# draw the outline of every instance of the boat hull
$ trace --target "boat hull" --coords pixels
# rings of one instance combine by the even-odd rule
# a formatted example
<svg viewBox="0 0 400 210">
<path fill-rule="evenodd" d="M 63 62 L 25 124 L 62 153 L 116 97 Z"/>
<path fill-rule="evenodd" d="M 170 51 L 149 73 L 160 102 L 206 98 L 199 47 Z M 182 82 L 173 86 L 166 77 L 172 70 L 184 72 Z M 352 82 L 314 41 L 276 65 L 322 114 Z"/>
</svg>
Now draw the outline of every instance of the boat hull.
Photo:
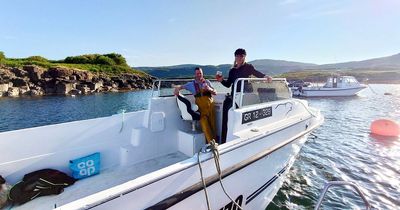
<svg viewBox="0 0 400 210">
<path fill-rule="evenodd" d="M 235 147 L 229 147 L 221 150 L 220 160 L 222 171 L 222 181 L 228 194 L 239 203 L 243 209 L 261 209 L 266 207 L 273 198 L 283 182 L 285 175 L 289 170 L 307 137 L 308 133 L 312 131 L 314 125 L 309 118 L 289 127 L 265 136 L 242 142 Z M 197 163 L 193 163 L 193 158 L 190 164 L 181 170 L 159 180 L 140 186 L 128 182 L 124 184 L 63 206 L 59 209 L 140 209 L 207 209 L 206 200 L 201 181 L 201 176 Z M 234 205 L 224 193 L 220 185 L 214 162 L 210 153 L 201 154 L 203 172 L 203 176 L 206 182 L 209 199 L 212 209 L 222 209 Z M 299 130 L 304 131 L 299 136 Z"/>
<path fill-rule="evenodd" d="M 0 161 L 0 173 L 12 184 L 17 183 L 25 174 L 45 168 L 52 168 L 69 173 L 68 165 L 69 161 L 97 152 L 101 154 L 100 174 L 77 181 L 74 185 L 66 188 L 60 195 L 39 197 L 23 205 L 12 207 L 17 210 L 26 209 L 108 209 L 208 209 L 202 179 L 206 183 L 211 209 L 233 209 L 233 204 L 220 185 L 220 176 L 227 193 L 245 209 L 264 209 L 276 194 L 308 135 L 323 123 L 323 117 L 319 111 L 308 106 L 307 101 L 292 98 L 284 80 L 279 80 L 274 83 L 254 82 L 256 92 L 239 95 L 240 106 L 228 110 L 229 119 L 228 123 L 227 142 L 218 146 L 221 175 L 217 173 L 215 160 L 211 151 L 205 149 L 205 141 L 204 134 L 189 123 L 182 120 L 175 97 L 151 97 L 148 110 L 129 113 L 123 113 L 107 117 L 0 133 L 4 149 Z M 214 96 L 216 115 L 221 121 L 224 94 Z M 198 169 L 201 162 L 202 170 Z"/>
<path fill-rule="evenodd" d="M 298 90 L 293 90 L 293 96 L 310 97 L 326 97 L 345 96 L 353 96 L 355 95 L 366 87 L 362 86 L 359 87 L 349 88 L 302 88 L 302 90 L 296 89 Z"/>
</svg>

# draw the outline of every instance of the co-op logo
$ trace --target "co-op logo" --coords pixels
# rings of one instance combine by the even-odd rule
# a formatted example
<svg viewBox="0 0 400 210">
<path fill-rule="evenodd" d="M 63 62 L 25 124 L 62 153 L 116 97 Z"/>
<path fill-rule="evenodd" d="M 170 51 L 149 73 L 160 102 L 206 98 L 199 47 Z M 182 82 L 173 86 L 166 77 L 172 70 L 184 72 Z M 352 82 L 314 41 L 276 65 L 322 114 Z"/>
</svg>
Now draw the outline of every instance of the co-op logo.
<svg viewBox="0 0 400 210">
<path fill-rule="evenodd" d="M 95 165 L 94 160 L 86 160 L 88 161 L 83 161 L 77 164 L 77 166 L 79 170 L 79 174 L 82 176 L 89 176 L 95 173 L 96 169 Z"/>
</svg>

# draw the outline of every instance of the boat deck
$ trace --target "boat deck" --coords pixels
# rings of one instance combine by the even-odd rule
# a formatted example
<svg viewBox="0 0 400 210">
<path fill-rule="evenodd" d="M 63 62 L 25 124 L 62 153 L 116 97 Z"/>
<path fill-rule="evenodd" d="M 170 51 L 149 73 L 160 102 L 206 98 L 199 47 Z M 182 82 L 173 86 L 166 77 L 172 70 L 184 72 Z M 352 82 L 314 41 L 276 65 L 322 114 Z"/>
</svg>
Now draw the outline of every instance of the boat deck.
<svg viewBox="0 0 400 210">
<path fill-rule="evenodd" d="M 58 195 L 55 195 L 39 197 L 22 205 L 12 207 L 13 210 L 28 210 L 39 209 L 41 210 L 52 209 L 92 194 L 129 181 L 146 174 L 184 160 L 190 158 L 179 151 L 174 153 L 168 154 L 163 156 L 148 160 L 132 165 L 107 169 L 102 171 L 98 175 L 84 179 L 78 181 L 73 185 L 64 189 L 64 192 Z"/>
</svg>

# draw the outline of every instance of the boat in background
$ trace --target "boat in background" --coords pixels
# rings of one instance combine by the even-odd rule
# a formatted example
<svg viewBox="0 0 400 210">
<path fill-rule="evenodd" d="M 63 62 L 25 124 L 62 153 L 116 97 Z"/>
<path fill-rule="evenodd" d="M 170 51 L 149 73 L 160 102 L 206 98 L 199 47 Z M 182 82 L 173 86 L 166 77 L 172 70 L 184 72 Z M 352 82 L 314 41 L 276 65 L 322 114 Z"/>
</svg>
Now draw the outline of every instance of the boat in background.
<svg viewBox="0 0 400 210">
<path fill-rule="evenodd" d="M 293 90 L 297 89 L 299 87 L 307 87 L 311 86 L 311 83 L 310 82 L 306 82 L 302 80 L 290 80 L 292 81 L 288 81 L 288 86 Z"/>
<path fill-rule="evenodd" d="M 353 96 L 368 86 L 361 84 L 352 76 L 329 76 L 326 82 L 323 86 L 310 86 L 306 87 L 300 86 L 296 88 L 292 88 L 293 96 L 304 97 L 322 97 L 345 96 Z"/>
<path fill-rule="evenodd" d="M 319 110 L 309 107 L 307 101 L 293 98 L 285 79 L 275 79 L 271 82 L 256 78 L 237 79 L 235 83 L 233 99 L 236 105 L 228 110 L 228 125 L 227 142 L 218 145 L 219 159 L 215 158 L 205 143 L 204 135 L 198 127 L 192 106 L 195 97 L 184 92 L 180 97 L 173 96 L 173 86 L 188 82 L 183 80 L 159 80 L 154 83 L 152 96 L 147 110 L 118 114 L 113 116 L 31 128 L 0 133 L 1 146 L 0 173 L 11 185 L 19 182 L 25 174 L 47 168 L 55 169 L 70 174 L 69 161 L 99 152 L 101 156 L 100 174 L 76 181 L 59 195 L 38 197 L 22 205 L 12 207 L 13 210 L 32 209 L 46 210 L 55 208 L 59 210 L 87 209 L 208 209 L 207 202 L 214 209 L 237 209 L 235 204 L 244 209 L 264 209 L 271 201 L 279 189 L 302 146 L 306 141 L 309 134 L 323 123 L 324 119 Z M 229 88 L 220 92 L 214 97 L 217 127 L 217 134 L 221 133 L 223 101 Z M 215 169 L 218 162 L 221 174 Z M 231 200 L 224 192 L 229 193 Z M 205 196 L 205 188 L 209 196 Z"/>
</svg>

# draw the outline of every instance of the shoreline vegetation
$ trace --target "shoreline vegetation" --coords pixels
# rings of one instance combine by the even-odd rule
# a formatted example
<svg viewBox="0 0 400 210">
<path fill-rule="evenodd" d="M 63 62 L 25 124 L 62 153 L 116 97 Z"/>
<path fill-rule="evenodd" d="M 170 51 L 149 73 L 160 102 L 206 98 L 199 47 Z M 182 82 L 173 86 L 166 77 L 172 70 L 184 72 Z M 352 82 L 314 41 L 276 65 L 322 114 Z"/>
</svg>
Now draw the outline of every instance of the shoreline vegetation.
<svg viewBox="0 0 400 210">
<path fill-rule="evenodd" d="M 125 58 L 121 55 L 116 53 L 102 54 L 90 54 L 74 56 L 69 56 L 62 60 L 49 60 L 40 56 L 31 56 L 27 58 L 8 58 L 0 50 L 0 97 L 36 96 L 51 95 L 84 95 L 99 92 L 122 92 L 145 89 L 150 89 L 152 85 L 153 80 L 157 78 L 146 73 L 152 68 L 150 67 L 138 70 L 131 67 L 127 64 Z M 337 69 L 313 69 L 287 72 L 271 76 L 285 78 L 289 81 L 296 80 L 302 80 L 306 82 L 317 83 L 325 82 L 327 77 L 336 74 L 354 76 L 361 83 L 400 84 L 400 70 L 391 68 L 353 69 L 345 69 L 341 70 Z M 192 78 L 192 71 L 187 68 L 184 64 L 175 69 L 163 68 L 161 72 L 165 72 L 163 78 L 169 78 L 168 75 L 173 75 L 179 72 L 181 76 L 173 78 Z M 202 66 L 207 78 L 214 78 L 214 69 L 223 70 L 227 74 L 230 65 L 209 66 Z"/>
<path fill-rule="evenodd" d="M 33 56 L 26 58 L 6 58 L 0 50 L 0 97 L 6 96 L 13 97 L 23 96 L 64 95 L 84 95 L 99 92 L 120 92 L 144 89 L 150 89 L 155 78 L 141 71 L 133 69 L 127 64 L 125 58 L 119 54 L 114 53 L 99 55 L 101 54 L 92 54 L 66 57 L 64 60 L 49 60 L 40 56 Z"/>
</svg>

